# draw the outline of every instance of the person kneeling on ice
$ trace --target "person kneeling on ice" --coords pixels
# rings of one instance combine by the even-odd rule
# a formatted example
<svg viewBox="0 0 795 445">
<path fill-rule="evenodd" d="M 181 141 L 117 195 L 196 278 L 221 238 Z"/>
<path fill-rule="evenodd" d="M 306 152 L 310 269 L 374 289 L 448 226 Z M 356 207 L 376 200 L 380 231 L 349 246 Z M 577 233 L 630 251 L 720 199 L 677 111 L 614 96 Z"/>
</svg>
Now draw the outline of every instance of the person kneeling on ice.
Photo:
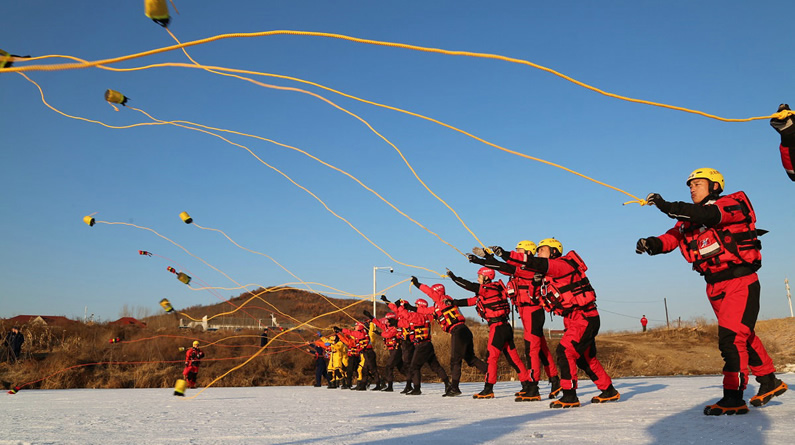
<svg viewBox="0 0 795 445">
<path fill-rule="evenodd" d="M 620 400 L 620 393 L 613 387 L 611 378 L 604 370 L 596 355 L 595 339 L 600 327 L 600 317 L 595 304 L 596 294 L 585 274 L 587 267 L 581 258 L 573 250 L 564 255 L 562 244 L 553 237 L 538 242 L 537 257 L 527 256 L 520 266 L 502 263 L 487 255 L 485 264 L 520 277 L 540 280 L 537 290 L 539 297 L 544 303 L 545 310 L 563 316 L 565 331 L 556 351 L 557 361 L 561 379 L 562 397 L 550 403 L 550 408 L 566 408 L 579 407 L 580 403 L 576 393 L 577 387 L 577 368 L 582 369 L 602 392 L 591 399 L 591 403 L 602 403 Z M 492 248 L 498 256 L 502 249 L 497 246 Z"/>
<path fill-rule="evenodd" d="M 538 385 L 533 386 L 530 380 L 530 375 L 523 363 L 516 349 L 513 334 L 513 330 L 507 319 L 511 310 L 505 286 L 501 280 L 494 282 L 495 271 L 487 267 L 483 267 L 478 270 L 478 283 L 474 283 L 457 276 L 447 268 L 447 274 L 457 285 L 474 293 L 474 297 L 452 300 L 456 306 L 476 306 L 479 315 L 488 322 L 489 330 L 489 337 L 487 349 L 487 368 L 484 389 L 479 393 L 472 396 L 477 399 L 489 399 L 494 398 L 493 387 L 497 380 L 498 363 L 500 355 L 504 353 L 509 363 L 517 373 L 522 385 L 522 389 L 516 397 L 516 401 L 524 401 L 526 397 L 538 395 Z"/>
<path fill-rule="evenodd" d="M 638 239 L 635 253 L 654 255 L 671 252 L 678 247 L 685 259 L 705 278 L 707 295 L 718 320 L 719 348 L 725 364 L 723 368 L 723 398 L 703 410 L 705 415 L 746 414 L 749 410 L 743 398 L 750 371 L 761 385 L 757 395 L 751 398 L 751 404 L 758 407 L 767 404 L 773 397 L 783 394 L 788 386 L 776 377 L 772 360 L 754 331 L 760 304 L 760 284 L 756 272 L 761 266 L 761 243 L 758 239 L 765 231 L 757 230 L 755 212 L 745 193 L 741 191 L 721 197 L 725 184 L 723 175 L 711 168 L 701 168 L 692 172 L 685 183 L 690 189 L 692 204 L 683 202 L 667 202 L 657 193 L 647 195 L 647 202 L 678 222 L 663 235 Z"/>
<path fill-rule="evenodd" d="M 185 366 L 183 373 L 188 384 L 188 387 L 192 389 L 196 387 L 196 381 L 201 359 L 205 356 L 204 352 L 198 347 L 200 342 L 194 341 L 192 347 L 186 351 L 186 357 Z"/>
</svg>

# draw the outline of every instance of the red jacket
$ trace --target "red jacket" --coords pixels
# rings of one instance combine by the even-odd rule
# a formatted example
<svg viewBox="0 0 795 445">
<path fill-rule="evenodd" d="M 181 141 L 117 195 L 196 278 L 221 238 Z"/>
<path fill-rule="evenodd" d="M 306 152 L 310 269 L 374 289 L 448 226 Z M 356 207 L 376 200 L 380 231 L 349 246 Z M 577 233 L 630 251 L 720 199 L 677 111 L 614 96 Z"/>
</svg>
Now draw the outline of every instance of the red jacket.
<svg viewBox="0 0 795 445">
<path fill-rule="evenodd" d="M 543 283 L 536 288 L 536 293 L 541 299 L 546 310 L 561 315 L 565 315 L 575 308 L 586 310 L 595 310 L 596 294 L 585 273 L 587 267 L 577 253 L 572 250 L 565 255 L 557 258 L 547 260 L 548 266 Z M 537 271 L 530 269 L 516 268 L 516 275 L 523 278 L 532 279 Z"/>
<path fill-rule="evenodd" d="M 385 321 L 387 319 L 373 319 L 373 322 L 378 326 L 381 331 L 381 336 L 384 340 L 384 344 L 389 351 L 396 349 L 399 345 L 398 341 L 400 340 L 398 328 L 391 326 Z"/>
<path fill-rule="evenodd" d="M 718 224 L 710 227 L 681 220 L 670 230 L 658 237 L 662 242 L 662 252 L 667 253 L 678 247 L 687 261 L 693 264 L 693 269 L 700 273 L 708 282 L 712 283 L 753 273 L 761 267 L 761 244 L 758 239 L 755 225 L 756 219 L 754 210 L 744 192 L 735 192 L 704 204 L 716 206 L 720 212 L 720 220 Z"/>
<path fill-rule="evenodd" d="M 432 288 L 424 284 L 420 284 L 419 289 L 431 298 L 435 303 L 433 307 L 422 310 L 424 308 L 418 308 L 418 312 L 425 313 L 429 313 L 436 319 L 443 331 L 449 333 L 455 327 L 465 322 L 465 318 L 458 307 L 449 303 L 453 298 L 437 292 Z"/>
</svg>

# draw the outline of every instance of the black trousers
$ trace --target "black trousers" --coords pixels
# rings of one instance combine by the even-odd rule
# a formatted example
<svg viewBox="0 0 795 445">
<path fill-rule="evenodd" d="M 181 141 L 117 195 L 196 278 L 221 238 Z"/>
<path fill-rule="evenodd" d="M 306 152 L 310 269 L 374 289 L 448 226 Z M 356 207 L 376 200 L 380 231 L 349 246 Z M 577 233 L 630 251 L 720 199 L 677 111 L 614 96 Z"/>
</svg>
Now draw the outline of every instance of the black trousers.
<svg viewBox="0 0 795 445">
<path fill-rule="evenodd" d="M 460 381 L 462 360 L 466 362 L 470 367 L 476 367 L 481 373 L 485 374 L 488 369 L 487 364 L 476 356 L 474 350 L 473 335 L 470 329 L 464 324 L 460 324 L 451 330 L 451 342 L 450 346 L 451 350 L 451 357 L 450 361 L 451 371 L 451 377 L 453 381 Z"/>
<path fill-rule="evenodd" d="M 421 380 L 421 369 L 423 365 L 427 363 L 434 372 L 438 375 L 440 379 L 445 380 L 448 378 L 446 373 L 436 357 L 435 350 L 430 340 L 415 344 L 413 357 L 411 362 L 410 371 L 414 388 L 416 389 L 420 388 Z"/>
</svg>

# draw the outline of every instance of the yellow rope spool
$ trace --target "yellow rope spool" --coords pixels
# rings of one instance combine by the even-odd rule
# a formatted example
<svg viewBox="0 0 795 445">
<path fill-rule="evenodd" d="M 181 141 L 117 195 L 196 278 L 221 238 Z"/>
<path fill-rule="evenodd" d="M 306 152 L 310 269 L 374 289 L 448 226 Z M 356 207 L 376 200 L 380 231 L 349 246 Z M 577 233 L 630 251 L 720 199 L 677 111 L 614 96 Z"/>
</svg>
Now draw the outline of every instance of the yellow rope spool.
<svg viewBox="0 0 795 445">
<path fill-rule="evenodd" d="M 168 313 L 173 312 L 174 310 L 171 304 L 168 299 L 164 298 L 160 301 L 161 308 L 162 307 Z"/>
<path fill-rule="evenodd" d="M 187 385 L 186 381 L 182 379 L 178 379 L 176 382 L 174 389 L 174 395 L 184 397 L 184 393 Z"/>
<path fill-rule="evenodd" d="M 193 222 L 192 218 L 188 213 L 183 211 L 179 215 L 183 222 L 187 223 L 185 224 L 190 224 Z"/>
<path fill-rule="evenodd" d="M 11 59 L 12 58 L 11 54 L 1 49 L 0 50 L 0 68 L 9 68 L 11 67 L 13 63 Z"/>
<path fill-rule="evenodd" d="M 95 220 L 92 216 L 88 215 L 86 216 L 84 216 L 83 221 L 90 226 L 92 226 L 95 224 Z"/>
<path fill-rule="evenodd" d="M 170 20 L 169 10 L 165 0 L 144 0 L 145 15 L 156 23 L 163 27 L 167 27 Z"/>
<path fill-rule="evenodd" d="M 126 105 L 128 98 L 119 92 L 114 90 L 108 89 L 104 95 L 105 100 L 111 103 L 114 103 L 122 105 Z"/>
</svg>

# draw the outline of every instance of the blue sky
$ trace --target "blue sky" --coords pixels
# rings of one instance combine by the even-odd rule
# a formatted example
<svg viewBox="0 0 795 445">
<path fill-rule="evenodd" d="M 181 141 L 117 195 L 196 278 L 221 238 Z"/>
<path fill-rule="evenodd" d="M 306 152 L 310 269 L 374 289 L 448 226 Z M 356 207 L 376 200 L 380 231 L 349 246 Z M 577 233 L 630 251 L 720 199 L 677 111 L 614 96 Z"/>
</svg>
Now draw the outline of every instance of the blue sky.
<svg viewBox="0 0 795 445">
<path fill-rule="evenodd" d="M 165 270 L 170 262 L 136 255 L 141 248 L 172 259 L 212 286 L 235 286 L 229 280 L 150 232 L 123 226 L 85 226 L 81 217 L 95 211 L 99 220 L 135 223 L 159 231 L 241 283 L 280 284 L 294 279 L 265 258 L 242 251 L 217 234 L 183 224 L 177 214 L 187 210 L 201 226 L 221 229 L 243 246 L 270 255 L 304 280 L 323 283 L 357 294 L 371 293 L 373 266 L 395 266 L 395 274 L 378 271 L 379 289 L 415 274 L 432 284 L 434 275 L 395 264 L 304 192 L 239 148 L 204 134 L 169 126 L 113 130 L 60 116 L 42 105 L 36 88 L 16 73 L 0 75 L 2 219 L 0 317 L 38 313 L 81 317 L 85 308 L 104 319 L 116 319 L 122 305 L 155 309 L 163 296 L 179 307 L 218 302 L 212 293 L 191 291 Z M 500 145 L 568 167 L 640 196 L 656 191 L 669 200 L 689 200 L 685 179 L 693 169 L 710 165 L 725 174 L 728 191 L 745 190 L 755 207 L 764 236 L 761 319 L 789 316 L 783 278 L 794 278 L 792 186 L 778 161 L 778 136 L 765 121 L 730 123 L 605 97 L 533 68 L 499 61 L 439 55 L 312 37 L 277 36 L 252 39 L 231 39 L 188 49 L 201 63 L 293 76 L 438 119 Z M 771 114 L 780 102 L 793 102 L 792 65 L 782 33 L 790 27 L 795 4 L 756 5 L 738 1 L 507 3 L 481 2 L 264 2 L 251 0 L 222 4 L 208 1 L 179 2 L 170 28 L 182 42 L 224 33 L 285 29 L 325 32 L 453 50 L 493 53 L 532 61 L 609 92 L 738 118 Z M 704 293 L 704 282 L 677 253 L 651 258 L 633 253 L 638 237 L 661 234 L 675 223 L 653 208 L 625 205 L 626 196 L 546 165 L 509 155 L 435 124 L 283 80 L 257 78 L 263 82 L 312 90 L 362 117 L 399 147 L 429 187 L 451 205 L 484 243 L 513 247 L 518 240 L 555 237 L 585 258 L 601 305 L 603 330 L 635 329 L 644 313 L 655 326 L 665 321 L 664 297 L 671 319 L 713 318 Z M 446 208 L 422 188 L 391 147 L 352 117 L 307 94 L 268 89 L 194 69 L 162 68 L 119 74 L 95 69 L 31 73 L 52 105 L 68 113 L 119 126 L 146 121 L 128 108 L 115 113 L 101 98 L 107 87 L 124 92 L 132 105 L 165 120 L 184 120 L 258 135 L 301 148 L 351 173 L 463 252 L 478 244 Z M 67 54 L 91 60 L 124 55 L 173 44 L 168 34 L 143 15 L 142 2 L 93 2 L 80 8 L 57 0 L 6 4 L 0 47 L 15 54 Z M 231 136 L 314 193 L 399 261 L 443 272 L 446 267 L 473 280 L 476 267 L 347 178 L 299 154 L 262 141 Z M 120 67 L 187 60 L 180 52 L 173 52 L 123 63 Z M 405 284 L 388 294 L 394 298 L 419 296 Z M 451 295 L 465 296 L 447 279 Z"/>
</svg>

